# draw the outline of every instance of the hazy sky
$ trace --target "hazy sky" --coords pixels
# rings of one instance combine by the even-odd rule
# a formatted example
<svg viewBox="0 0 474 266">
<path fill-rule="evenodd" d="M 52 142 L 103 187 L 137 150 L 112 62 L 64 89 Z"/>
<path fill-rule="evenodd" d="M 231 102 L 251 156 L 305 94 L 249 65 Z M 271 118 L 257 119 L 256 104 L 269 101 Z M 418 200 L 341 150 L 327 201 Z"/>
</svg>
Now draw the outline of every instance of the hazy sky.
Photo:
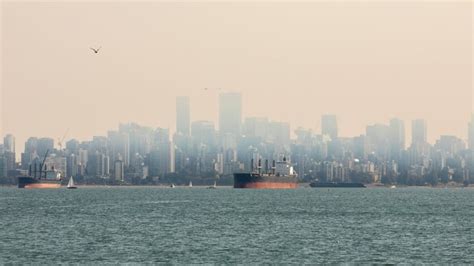
<svg viewBox="0 0 474 266">
<path fill-rule="evenodd" d="M 13 133 L 17 138 L 17 150 L 21 149 L 27 136 L 50 136 L 57 139 L 69 128 L 68 138 L 88 139 L 95 135 L 105 135 L 107 130 L 116 128 L 119 122 L 135 121 L 146 126 L 175 128 L 175 96 L 188 94 L 191 98 L 192 120 L 205 119 L 217 122 L 217 89 L 243 92 L 243 116 L 267 116 L 272 119 L 290 122 L 293 130 L 300 126 L 319 130 L 320 116 L 324 113 L 333 113 L 339 116 L 340 136 L 352 136 L 364 133 L 366 124 L 378 122 L 386 123 L 392 116 L 406 120 L 408 143 L 411 119 L 424 118 L 428 119 L 428 138 L 432 143 L 440 134 L 452 134 L 465 138 L 473 101 L 473 7 L 471 2 L 365 2 L 239 3 L 198 2 L 190 3 L 152 2 L 135 3 L 131 2 L 4 2 L 2 6 L 2 58 L 2 134 Z M 92 54 L 90 46 L 102 46 L 99 54 Z"/>
</svg>

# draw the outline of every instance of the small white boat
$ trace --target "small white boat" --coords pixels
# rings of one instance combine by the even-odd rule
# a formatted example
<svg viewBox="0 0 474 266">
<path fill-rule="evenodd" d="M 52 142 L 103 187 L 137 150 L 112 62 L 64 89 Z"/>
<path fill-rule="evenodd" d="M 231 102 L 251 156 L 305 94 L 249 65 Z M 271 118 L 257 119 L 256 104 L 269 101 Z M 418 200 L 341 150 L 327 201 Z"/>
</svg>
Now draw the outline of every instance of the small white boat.
<svg viewBox="0 0 474 266">
<path fill-rule="evenodd" d="M 192 187 L 192 182 L 190 180 L 188 187 Z"/>
<path fill-rule="evenodd" d="M 170 188 L 175 188 L 175 186 L 176 185 L 172 184 L 171 183 Z"/>
<path fill-rule="evenodd" d="M 75 186 L 74 181 L 72 176 L 71 176 L 67 185 L 67 189 L 77 189 L 77 186 Z"/>
<path fill-rule="evenodd" d="M 215 181 L 213 186 L 209 186 L 208 189 L 216 189 L 217 188 L 216 181 Z"/>
<path fill-rule="evenodd" d="M 394 189 L 397 187 L 394 185 L 393 185 L 389 188 Z"/>
</svg>

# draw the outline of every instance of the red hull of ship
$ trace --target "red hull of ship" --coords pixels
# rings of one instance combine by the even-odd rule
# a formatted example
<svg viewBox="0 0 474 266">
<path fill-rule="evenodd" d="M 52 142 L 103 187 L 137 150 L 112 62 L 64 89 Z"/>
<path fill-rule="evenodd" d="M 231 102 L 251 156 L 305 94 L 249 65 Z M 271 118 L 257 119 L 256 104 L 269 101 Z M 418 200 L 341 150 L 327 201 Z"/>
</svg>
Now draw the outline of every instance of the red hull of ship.
<svg viewBox="0 0 474 266">
<path fill-rule="evenodd" d="M 49 183 L 32 183 L 34 184 L 29 184 L 24 186 L 24 188 L 30 189 L 41 188 L 41 189 L 46 188 L 46 189 L 53 188 L 60 188 L 61 186 L 61 184 Z"/>
</svg>

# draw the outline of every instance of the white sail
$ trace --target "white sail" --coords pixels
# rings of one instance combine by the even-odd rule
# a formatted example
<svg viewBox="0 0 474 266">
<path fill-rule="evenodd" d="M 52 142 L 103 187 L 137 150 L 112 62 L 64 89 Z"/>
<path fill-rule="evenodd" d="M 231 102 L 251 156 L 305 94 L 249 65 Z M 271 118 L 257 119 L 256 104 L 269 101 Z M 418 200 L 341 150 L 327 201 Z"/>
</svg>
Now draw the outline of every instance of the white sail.
<svg viewBox="0 0 474 266">
<path fill-rule="evenodd" d="M 73 177 L 71 176 L 68 183 L 67 187 L 74 187 L 75 185 L 74 184 Z"/>
<path fill-rule="evenodd" d="M 189 184 L 189 187 L 192 187 L 192 182 L 190 180 Z"/>
</svg>

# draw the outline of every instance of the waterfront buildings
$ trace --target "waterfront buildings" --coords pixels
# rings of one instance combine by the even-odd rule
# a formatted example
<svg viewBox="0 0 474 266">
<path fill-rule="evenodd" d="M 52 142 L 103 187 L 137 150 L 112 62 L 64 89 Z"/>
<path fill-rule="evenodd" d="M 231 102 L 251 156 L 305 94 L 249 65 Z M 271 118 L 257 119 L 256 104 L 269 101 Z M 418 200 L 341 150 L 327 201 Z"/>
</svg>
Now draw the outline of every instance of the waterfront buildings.
<svg viewBox="0 0 474 266">
<path fill-rule="evenodd" d="M 191 178 L 196 185 L 200 179 L 212 179 L 221 178 L 230 182 L 232 173 L 249 171 L 253 169 L 251 162 L 279 160 L 286 158 L 292 162 L 301 180 L 372 182 L 410 184 L 435 184 L 439 182 L 474 182 L 474 127 L 474 118 L 468 123 L 468 141 L 453 136 L 443 135 L 432 145 L 427 140 L 427 122 L 421 119 L 412 121 L 411 144 L 407 149 L 404 120 L 394 118 L 387 122 L 367 125 L 365 134 L 353 137 L 339 137 L 336 115 L 323 115 L 321 122 L 321 134 L 310 129 L 300 128 L 294 130 L 295 138 L 291 137 L 290 123 L 271 120 L 265 117 L 247 117 L 241 126 L 241 94 L 220 94 L 219 131 L 212 121 L 203 120 L 189 122 L 190 102 L 185 96 L 177 99 L 176 119 L 180 120 L 172 137 L 168 128 L 154 128 L 142 126 L 135 123 L 120 124 L 117 129 L 108 131 L 107 136 L 94 136 L 87 141 L 70 140 L 66 142 L 65 149 L 55 149 L 53 138 L 28 137 L 19 163 L 15 157 L 15 139 L 13 135 L 6 135 L 0 148 L 0 183 L 13 183 L 15 175 L 27 173 L 31 166 L 39 166 L 47 150 L 46 167 L 60 172 L 63 177 L 74 176 L 76 181 L 101 184 L 108 183 L 150 184 L 166 182 L 187 184 Z"/>
</svg>

